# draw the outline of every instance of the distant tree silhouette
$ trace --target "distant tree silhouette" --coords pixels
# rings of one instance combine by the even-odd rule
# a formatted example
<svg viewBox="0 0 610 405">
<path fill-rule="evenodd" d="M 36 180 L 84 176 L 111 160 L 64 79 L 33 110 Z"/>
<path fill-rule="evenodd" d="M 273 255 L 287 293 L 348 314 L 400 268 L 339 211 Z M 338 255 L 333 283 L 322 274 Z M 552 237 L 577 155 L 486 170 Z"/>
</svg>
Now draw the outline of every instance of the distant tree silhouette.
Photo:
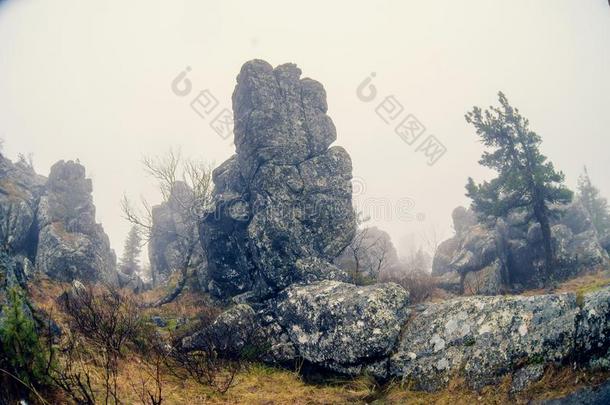
<svg viewBox="0 0 610 405">
<path fill-rule="evenodd" d="M 122 273 L 129 275 L 140 274 L 140 267 L 139 258 L 142 247 L 142 239 L 139 228 L 133 224 L 127 236 L 124 247 L 124 251 L 120 261 L 119 268 Z"/>
<path fill-rule="evenodd" d="M 610 213 L 607 199 L 601 196 L 599 190 L 592 183 L 586 167 L 584 167 L 583 173 L 578 180 L 578 197 L 590 215 L 593 224 L 601 236 L 610 233 Z"/>
</svg>

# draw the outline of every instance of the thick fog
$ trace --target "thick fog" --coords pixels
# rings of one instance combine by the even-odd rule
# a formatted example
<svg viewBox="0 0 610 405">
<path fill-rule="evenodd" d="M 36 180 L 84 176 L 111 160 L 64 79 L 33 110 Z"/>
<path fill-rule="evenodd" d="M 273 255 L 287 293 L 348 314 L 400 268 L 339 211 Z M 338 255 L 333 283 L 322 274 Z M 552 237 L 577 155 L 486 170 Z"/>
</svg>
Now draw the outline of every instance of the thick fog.
<svg viewBox="0 0 610 405">
<path fill-rule="evenodd" d="M 79 159 L 93 180 L 97 219 L 105 227 L 118 254 L 130 225 L 121 216 L 120 201 L 124 193 L 136 200 L 142 194 L 154 203 L 161 198 L 141 167 L 142 156 L 163 154 L 170 148 L 181 148 L 183 154 L 219 164 L 234 152 L 232 137 L 223 137 L 210 126 L 213 116 L 199 116 L 189 104 L 204 89 L 218 100 L 217 112 L 231 107 L 231 95 L 240 66 L 249 59 L 262 58 L 275 65 L 294 61 L 304 74 L 323 83 L 328 95 L 329 113 L 337 128 L 337 142 L 352 155 L 356 202 L 373 224 L 388 231 L 399 248 L 411 240 L 419 243 L 434 232 L 439 239 L 451 235 L 451 212 L 455 206 L 468 204 L 464 188 L 468 175 L 480 180 L 489 174 L 477 164 L 482 149 L 472 128 L 464 121 L 464 113 L 474 105 L 485 107 L 496 102 L 499 89 L 530 119 L 531 127 L 543 137 L 542 151 L 566 174 L 568 184 L 573 188 L 584 164 L 588 166 L 592 181 L 606 194 L 610 193 L 609 167 L 610 129 L 610 9 L 606 0 L 557 0 L 379 1 L 314 1 L 302 2 L 270 1 L 147 1 L 11 0 L 0 2 L 0 137 L 4 139 L 4 153 L 9 157 L 32 153 L 36 170 L 45 176 L 55 160 Z M 426 130 L 411 146 L 395 132 L 396 125 L 412 115 Z M 172 90 L 172 81 L 187 68 L 192 90 L 185 97 Z M 423 144 L 432 134 L 447 152 L 426 157 Z"/>
</svg>

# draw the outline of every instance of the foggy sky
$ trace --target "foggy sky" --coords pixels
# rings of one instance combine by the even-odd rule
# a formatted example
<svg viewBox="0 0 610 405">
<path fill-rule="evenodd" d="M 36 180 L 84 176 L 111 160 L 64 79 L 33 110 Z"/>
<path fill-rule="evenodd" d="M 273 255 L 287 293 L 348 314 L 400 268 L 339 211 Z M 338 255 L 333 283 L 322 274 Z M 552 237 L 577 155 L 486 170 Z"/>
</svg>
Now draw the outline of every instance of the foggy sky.
<svg viewBox="0 0 610 405">
<path fill-rule="evenodd" d="M 355 1 L 170 1 L 9 0 L 0 3 L 0 137 L 5 140 L 4 153 L 13 160 L 18 153 L 33 153 L 36 170 L 46 176 L 54 161 L 80 158 L 93 182 L 97 218 L 104 226 L 118 255 L 130 225 L 121 217 L 120 201 L 124 193 L 136 200 L 142 194 L 155 203 L 161 199 L 140 163 L 142 156 L 162 154 L 171 147 L 181 147 L 183 154 L 219 164 L 234 152 L 233 139 L 223 139 L 188 105 L 198 91 L 207 89 L 219 100 L 219 108 L 228 108 L 237 73 L 244 62 L 257 57 L 275 65 L 296 62 L 306 76 L 322 82 L 328 94 L 329 113 L 337 128 L 337 142 L 351 154 L 359 203 L 392 206 L 390 215 L 374 215 L 370 223 L 389 231 L 396 244 L 419 237 L 423 231 L 437 228 L 445 238 L 451 235 L 450 214 L 455 206 L 469 204 L 463 189 L 469 175 L 480 181 L 490 174 L 476 164 L 483 149 L 462 116 L 474 105 L 485 107 L 496 102 L 499 89 L 530 121 L 532 129 L 543 137 L 542 150 L 566 175 L 571 188 L 586 163 L 593 181 L 606 195 L 610 193 L 610 137 L 610 8 L 606 0 L 532 0 Z M 423 138 L 434 134 L 448 151 L 434 166 L 428 166 L 425 155 L 406 143 L 375 112 L 377 104 L 390 95 L 427 128 Z M 171 81 L 188 66 L 193 91 L 183 98 L 171 92 Z M 367 103 L 357 97 L 356 88 L 373 72 L 377 98 Z M 412 201 L 408 215 L 395 212 L 406 201 Z"/>
</svg>

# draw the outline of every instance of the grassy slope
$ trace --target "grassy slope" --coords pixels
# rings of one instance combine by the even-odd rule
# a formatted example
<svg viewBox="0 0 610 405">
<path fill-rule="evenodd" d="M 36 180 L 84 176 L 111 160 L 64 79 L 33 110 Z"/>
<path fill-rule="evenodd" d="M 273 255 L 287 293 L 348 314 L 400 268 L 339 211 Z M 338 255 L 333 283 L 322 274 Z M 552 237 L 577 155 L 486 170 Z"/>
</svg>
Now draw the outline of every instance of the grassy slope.
<svg viewBox="0 0 610 405">
<path fill-rule="evenodd" d="M 468 389 L 462 380 L 456 379 L 442 392 L 428 393 L 414 391 L 394 381 L 381 388 L 365 377 L 321 384 L 307 384 L 297 372 L 256 364 L 238 373 L 234 386 L 226 394 L 220 394 L 189 379 L 180 379 L 166 371 L 163 376 L 164 404 L 336 404 L 359 403 L 392 404 L 470 404 L 475 403 L 498 404 L 510 402 L 525 403 L 533 399 L 546 399 L 562 396 L 580 387 L 598 383 L 607 378 L 607 374 L 592 374 L 568 368 L 549 368 L 543 379 L 515 398 L 509 397 L 510 377 L 505 378 L 500 385 L 485 388 L 479 392 Z M 170 319 L 168 327 L 161 333 L 167 333 L 176 325 L 170 320 L 184 317 L 193 319 L 200 315 L 201 308 L 208 308 L 209 302 L 198 294 L 187 291 L 175 302 L 160 308 L 147 310 L 148 315 L 159 315 Z M 149 377 L 140 360 L 127 352 L 120 365 L 119 388 L 125 403 L 141 403 L 136 392 L 138 385 Z M 44 278 L 35 281 L 30 288 L 30 296 L 35 305 L 49 313 L 62 325 L 64 319 L 54 299 L 70 285 L 53 282 Z M 605 274 L 585 276 L 560 285 L 557 290 L 561 292 L 567 291 L 588 292 L 610 283 Z M 69 403 L 60 393 L 49 393 L 51 403 Z M 150 301 L 164 294 L 168 287 L 164 290 L 148 292 L 144 298 Z M 96 377 L 101 387 L 101 370 Z"/>
</svg>

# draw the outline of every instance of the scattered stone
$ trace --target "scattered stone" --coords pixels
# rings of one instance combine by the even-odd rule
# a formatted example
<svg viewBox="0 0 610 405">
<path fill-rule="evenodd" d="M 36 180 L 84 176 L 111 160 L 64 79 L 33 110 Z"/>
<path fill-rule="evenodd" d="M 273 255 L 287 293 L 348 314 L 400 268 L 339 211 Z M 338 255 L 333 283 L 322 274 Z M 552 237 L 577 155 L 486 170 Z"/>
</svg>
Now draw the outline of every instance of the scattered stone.
<svg viewBox="0 0 610 405">
<path fill-rule="evenodd" d="M 168 323 L 167 320 L 159 316 L 151 316 L 151 318 L 150 319 L 153 324 L 158 327 L 163 328 L 167 327 Z"/>
</svg>

